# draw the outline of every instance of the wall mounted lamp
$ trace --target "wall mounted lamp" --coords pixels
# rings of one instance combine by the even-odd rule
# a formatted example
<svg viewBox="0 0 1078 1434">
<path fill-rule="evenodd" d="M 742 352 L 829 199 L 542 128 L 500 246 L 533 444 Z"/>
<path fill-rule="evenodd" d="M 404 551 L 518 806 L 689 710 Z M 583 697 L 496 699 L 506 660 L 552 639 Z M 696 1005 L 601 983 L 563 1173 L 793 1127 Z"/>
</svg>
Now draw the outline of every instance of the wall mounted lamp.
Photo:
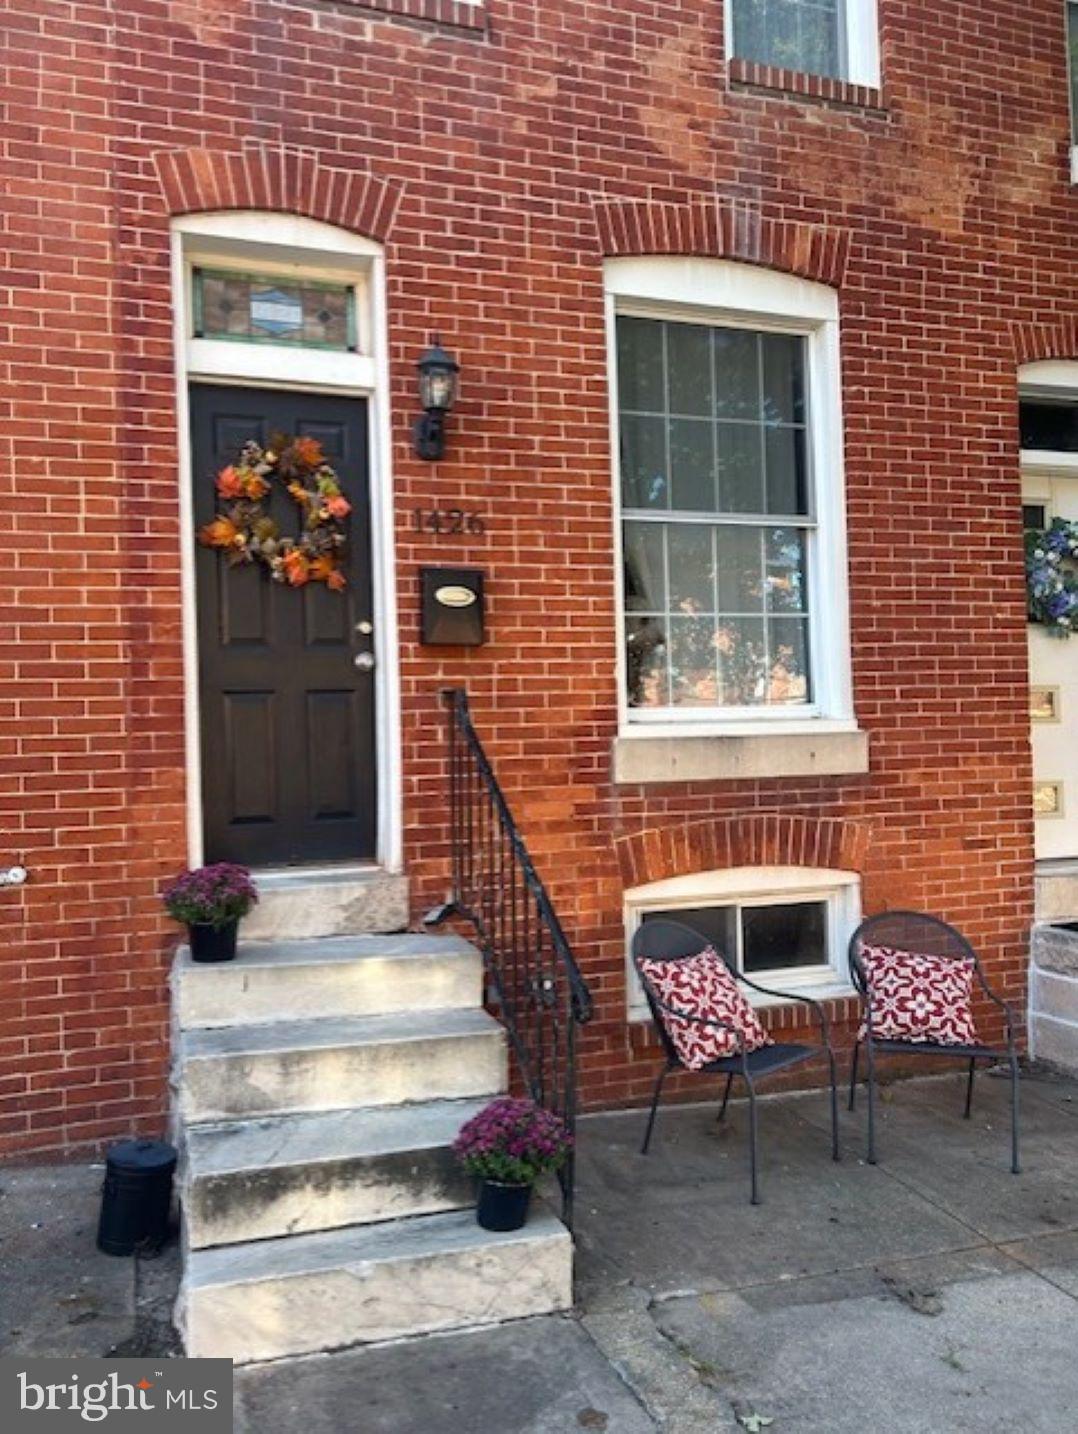
<svg viewBox="0 0 1078 1434">
<path fill-rule="evenodd" d="M 415 422 L 413 434 L 414 451 L 417 457 L 429 461 L 439 461 L 445 454 L 445 420 L 457 397 L 460 366 L 452 356 L 441 347 L 439 336 L 435 335 L 430 346 L 417 363 L 419 396 L 424 413 Z"/>
</svg>

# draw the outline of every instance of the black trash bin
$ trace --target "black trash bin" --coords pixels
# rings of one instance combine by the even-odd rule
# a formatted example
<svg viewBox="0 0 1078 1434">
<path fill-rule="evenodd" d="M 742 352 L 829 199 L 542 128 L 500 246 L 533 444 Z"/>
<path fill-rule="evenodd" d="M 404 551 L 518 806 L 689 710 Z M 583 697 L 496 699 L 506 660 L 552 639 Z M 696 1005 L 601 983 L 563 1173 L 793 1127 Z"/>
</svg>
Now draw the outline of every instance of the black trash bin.
<svg viewBox="0 0 1078 1434">
<path fill-rule="evenodd" d="M 173 1177 L 177 1162 L 177 1150 L 167 1142 L 143 1139 L 120 1142 L 107 1152 L 97 1244 L 103 1252 L 118 1255 L 130 1255 L 136 1251 L 156 1252 L 167 1238 Z"/>
</svg>

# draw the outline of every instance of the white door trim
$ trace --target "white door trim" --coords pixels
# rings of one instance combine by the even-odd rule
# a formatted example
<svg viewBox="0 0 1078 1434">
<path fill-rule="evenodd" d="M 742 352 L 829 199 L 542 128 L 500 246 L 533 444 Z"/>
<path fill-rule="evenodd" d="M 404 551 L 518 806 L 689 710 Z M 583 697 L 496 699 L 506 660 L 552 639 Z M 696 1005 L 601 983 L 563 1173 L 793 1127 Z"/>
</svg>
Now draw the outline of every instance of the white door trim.
<svg viewBox="0 0 1078 1434">
<path fill-rule="evenodd" d="M 377 863 L 389 872 L 400 872 L 403 860 L 399 648 L 396 595 L 389 395 L 387 314 L 384 253 L 377 243 L 326 224 L 299 216 L 248 211 L 184 215 L 172 220 L 172 283 L 177 418 L 187 806 L 188 860 L 193 867 L 203 860 L 202 788 L 189 385 L 198 381 L 332 393 L 367 398 L 369 415 L 371 538 L 375 671 L 376 785 L 378 808 Z M 191 270 L 195 262 L 209 262 L 310 277 L 343 276 L 356 284 L 360 351 L 354 355 L 193 339 L 191 323 Z"/>
</svg>

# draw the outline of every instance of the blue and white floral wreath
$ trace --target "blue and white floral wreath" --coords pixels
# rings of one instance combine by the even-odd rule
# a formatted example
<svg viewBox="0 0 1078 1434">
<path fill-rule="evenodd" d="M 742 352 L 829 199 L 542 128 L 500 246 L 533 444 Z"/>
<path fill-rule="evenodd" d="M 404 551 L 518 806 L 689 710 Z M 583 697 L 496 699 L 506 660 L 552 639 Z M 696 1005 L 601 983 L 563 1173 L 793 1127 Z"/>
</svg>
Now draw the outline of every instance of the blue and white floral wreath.
<svg viewBox="0 0 1078 1434">
<path fill-rule="evenodd" d="M 1025 535 L 1028 614 L 1030 620 L 1044 626 L 1050 636 L 1066 638 L 1078 629 L 1078 523 L 1055 517 L 1048 528 L 1027 529 Z"/>
</svg>

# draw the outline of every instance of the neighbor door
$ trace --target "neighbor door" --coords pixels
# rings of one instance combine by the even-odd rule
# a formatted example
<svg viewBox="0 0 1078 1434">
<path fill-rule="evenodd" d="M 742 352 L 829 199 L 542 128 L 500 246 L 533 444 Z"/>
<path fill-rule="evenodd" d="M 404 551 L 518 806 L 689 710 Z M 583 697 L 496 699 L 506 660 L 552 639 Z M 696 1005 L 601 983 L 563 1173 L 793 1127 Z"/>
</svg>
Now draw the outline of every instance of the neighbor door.
<svg viewBox="0 0 1078 1434">
<path fill-rule="evenodd" d="M 1066 638 L 1052 637 L 1044 627 L 1031 623 L 1028 628 L 1030 681 L 1030 709 L 1034 784 L 1035 848 L 1037 859 L 1078 858 L 1078 635 Z M 1078 522 L 1078 473 L 1025 470 L 1023 477 L 1023 508 L 1026 527 L 1046 527 L 1055 516 Z"/>
<path fill-rule="evenodd" d="M 295 589 L 276 582 L 260 563 L 230 568 L 216 549 L 196 548 L 202 781 L 205 859 L 235 861 L 257 866 L 373 859 L 376 839 L 375 737 L 367 409 L 366 400 L 196 384 L 191 389 L 194 513 L 198 527 L 212 520 L 218 506 L 213 482 L 219 469 L 234 460 L 248 438 L 266 446 L 274 433 L 317 438 L 339 475 L 350 504 L 347 587 L 338 593 L 317 582 Z M 284 533 L 299 533 L 298 507 L 277 481 L 266 505 Z"/>
</svg>

